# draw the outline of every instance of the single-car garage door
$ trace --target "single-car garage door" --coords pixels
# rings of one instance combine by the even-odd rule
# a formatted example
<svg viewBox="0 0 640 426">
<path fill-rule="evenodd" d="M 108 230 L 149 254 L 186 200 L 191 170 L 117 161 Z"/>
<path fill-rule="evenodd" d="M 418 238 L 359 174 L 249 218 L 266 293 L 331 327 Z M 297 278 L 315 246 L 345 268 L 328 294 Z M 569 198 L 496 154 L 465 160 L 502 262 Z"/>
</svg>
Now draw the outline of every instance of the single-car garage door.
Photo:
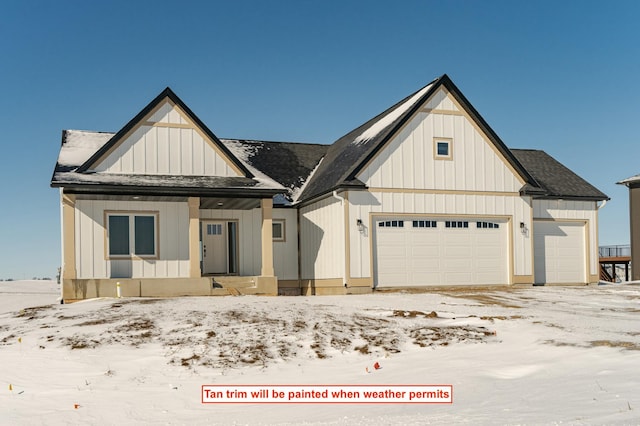
<svg viewBox="0 0 640 426">
<path fill-rule="evenodd" d="M 506 220 L 499 219 L 417 218 L 379 217 L 374 220 L 375 231 L 374 248 L 374 274 L 376 287 L 424 286 L 435 285 L 508 284 L 508 228 Z"/>
<path fill-rule="evenodd" d="M 564 284 L 575 283 L 586 283 L 586 263 L 585 226 L 584 222 L 539 221 L 534 220 L 534 241 L 535 283 L 539 284 L 550 283 Z"/>
</svg>

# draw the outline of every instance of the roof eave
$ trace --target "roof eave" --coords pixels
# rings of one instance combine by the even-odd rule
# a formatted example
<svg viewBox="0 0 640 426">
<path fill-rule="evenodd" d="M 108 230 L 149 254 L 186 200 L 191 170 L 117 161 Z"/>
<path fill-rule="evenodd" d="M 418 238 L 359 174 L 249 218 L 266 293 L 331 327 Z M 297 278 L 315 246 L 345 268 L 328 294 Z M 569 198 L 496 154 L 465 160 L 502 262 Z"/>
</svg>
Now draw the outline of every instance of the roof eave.
<svg viewBox="0 0 640 426">
<path fill-rule="evenodd" d="M 120 195 L 145 194 L 161 196 L 212 196 L 223 195 L 230 198 L 264 198 L 266 195 L 272 197 L 283 192 L 281 189 L 269 188 L 207 188 L 152 186 L 137 186 L 133 185 L 129 186 L 96 184 L 71 184 L 60 182 L 52 182 L 50 187 L 57 188 L 64 188 L 65 193 Z"/>
</svg>

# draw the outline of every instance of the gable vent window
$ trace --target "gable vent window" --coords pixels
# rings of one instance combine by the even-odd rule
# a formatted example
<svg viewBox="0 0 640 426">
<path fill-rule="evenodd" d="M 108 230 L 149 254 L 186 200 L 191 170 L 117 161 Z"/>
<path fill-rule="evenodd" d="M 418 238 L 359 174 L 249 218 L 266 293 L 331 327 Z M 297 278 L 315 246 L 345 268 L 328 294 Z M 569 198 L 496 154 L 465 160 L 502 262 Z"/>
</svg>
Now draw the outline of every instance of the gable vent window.
<svg viewBox="0 0 640 426">
<path fill-rule="evenodd" d="M 433 142 L 434 144 L 434 155 L 435 159 L 444 160 L 448 160 L 452 159 L 452 148 L 453 140 L 450 138 L 434 138 Z"/>
<path fill-rule="evenodd" d="M 384 221 L 378 222 L 378 226 L 381 227 L 386 227 L 403 228 L 404 226 L 404 221 L 402 220 L 395 220 L 391 221 Z"/>
<path fill-rule="evenodd" d="M 413 227 L 416 228 L 436 228 L 437 226 L 437 222 L 435 221 L 417 220 L 413 221 Z"/>
<path fill-rule="evenodd" d="M 488 229 L 497 229 L 499 228 L 499 224 L 498 223 L 486 222 L 477 222 L 477 228 Z"/>
<path fill-rule="evenodd" d="M 469 225 L 468 221 L 445 221 L 445 227 L 448 228 L 466 228 L 470 227 L 467 225 Z"/>
</svg>

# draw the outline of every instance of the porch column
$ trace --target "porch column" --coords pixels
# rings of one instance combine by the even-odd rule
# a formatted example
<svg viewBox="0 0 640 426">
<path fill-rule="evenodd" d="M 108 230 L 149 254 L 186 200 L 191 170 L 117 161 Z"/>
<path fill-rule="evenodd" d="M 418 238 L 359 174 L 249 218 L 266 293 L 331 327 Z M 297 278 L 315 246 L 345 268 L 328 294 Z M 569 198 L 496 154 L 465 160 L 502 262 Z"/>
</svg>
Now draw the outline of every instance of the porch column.
<svg viewBox="0 0 640 426">
<path fill-rule="evenodd" d="M 197 278 L 201 277 L 200 262 L 200 247 L 199 243 L 200 235 L 199 231 L 200 227 L 199 209 L 200 203 L 200 197 L 188 197 L 189 221 L 189 263 L 190 261 L 189 276 L 192 278 Z"/>
<path fill-rule="evenodd" d="M 262 224 L 262 231 L 261 235 L 262 247 L 262 261 L 261 276 L 267 276 L 271 277 L 275 276 L 273 264 L 273 252 L 272 229 L 272 216 L 273 202 L 272 198 L 261 198 Z"/>
<path fill-rule="evenodd" d="M 65 194 L 62 191 L 61 195 L 62 211 L 62 246 L 63 254 L 62 279 L 76 279 L 77 275 L 76 267 L 75 244 L 75 212 L 76 196 L 73 194 Z"/>
</svg>

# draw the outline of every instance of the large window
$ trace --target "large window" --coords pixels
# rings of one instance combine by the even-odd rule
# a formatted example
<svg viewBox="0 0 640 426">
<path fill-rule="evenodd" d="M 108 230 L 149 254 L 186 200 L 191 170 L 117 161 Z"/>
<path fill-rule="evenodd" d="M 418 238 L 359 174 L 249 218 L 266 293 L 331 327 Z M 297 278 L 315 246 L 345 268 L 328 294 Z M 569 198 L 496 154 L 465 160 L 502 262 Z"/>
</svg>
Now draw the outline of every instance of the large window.
<svg viewBox="0 0 640 426">
<path fill-rule="evenodd" d="M 115 212 L 106 214 L 107 218 L 108 252 L 110 257 L 128 257 L 132 256 L 149 257 L 157 257 L 157 213 L 126 213 Z"/>
</svg>

